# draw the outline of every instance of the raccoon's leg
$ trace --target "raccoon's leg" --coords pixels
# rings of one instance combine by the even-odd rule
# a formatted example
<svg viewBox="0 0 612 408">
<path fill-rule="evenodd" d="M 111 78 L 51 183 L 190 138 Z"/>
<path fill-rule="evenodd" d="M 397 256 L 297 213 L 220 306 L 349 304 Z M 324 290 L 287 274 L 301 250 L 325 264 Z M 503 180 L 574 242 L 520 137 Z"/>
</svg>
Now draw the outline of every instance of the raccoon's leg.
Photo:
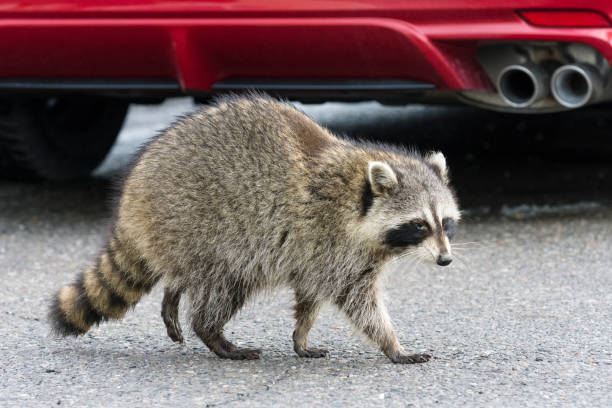
<svg viewBox="0 0 612 408">
<path fill-rule="evenodd" d="M 223 328 L 226 324 L 244 304 L 247 292 L 243 289 L 241 285 L 225 285 L 224 288 L 232 288 L 232 294 L 226 293 L 222 290 L 214 291 L 218 295 L 214 298 L 205 299 L 201 304 L 194 305 L 193 309 L 198 311 L 192 317 L 192 326 L 195 332 L 212 352 L 221 358 L 237 360 L 252 360 L 260 358 L 261 349 L 239 348 L 226 339 L 223 333 Z M 218 311 L 215 315 L 216 321 L 210 322 L 209 310 L 205 307 L 212 304 Z"/>
<path fill-rule="evenodd" d="M 296 294 L 296 304 L 294 305 L 296 324 L 293 334 L 294 351 L 301 357 L 318 358 L 327 356 L 330 352 L 326 349 L 312 348 L 308 348 L 307 339 L 308 334 L 314 323 L 318 315 L 320 308 L 320 303 L 302 297 Z"/>
<path fill-rule="evenodd" d="M 383 352 L 392 362 L 407 364 L 427 362 L 432 356 L 425 354 L 406 354 L 398 341 L 394 331 L 388 314 L 384 305 L 381 300 L 377 290 L 373 287 L 367 290 L 363 291 L 349 287 L 345 290 L 341 296 L 336 299 L 336 303 L 342 311 L 344 311 L 355 326 L 362 331 L 370 339 L 377 344 Z"/>
<path fill-rule="evenodd" d="M 168 288 L 165 288 L 162 306 L 161 315 L 167 330 L 168 335 L 174 342 L 183 343 L 184 340 L 180 323 L 178 317 L 179 304 L 181 296 L 181 291 L 174 291 Z"/>
</svg>

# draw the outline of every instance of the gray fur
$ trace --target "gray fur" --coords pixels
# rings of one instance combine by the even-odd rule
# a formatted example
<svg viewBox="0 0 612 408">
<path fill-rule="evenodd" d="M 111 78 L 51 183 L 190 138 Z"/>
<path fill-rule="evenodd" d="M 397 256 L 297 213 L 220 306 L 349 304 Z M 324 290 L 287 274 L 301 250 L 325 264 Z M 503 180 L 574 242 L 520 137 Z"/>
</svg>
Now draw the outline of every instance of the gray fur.
<svg viewBox="0 0 612 408">
<path fill-rule="evenodd" d="M 161 279 L 167 287 L 162 313 L 170 336 L 181 342 L 182 338 L 176 315 L 180 293 L 185 293 L 190 307 L 191 324 L 196 334 L 219 356 L 227 358 L 258 358 L 259 350 L 239 349 L 224 338 L 223 327 L 254 294 L 283 285 L 291 287 L 296 293 L 294 347 L 299 356 L 318 357 L 326 355 L 326 350 L 308 348 L 307 336 L 323 301 L 333 303 L 394 362 L 409 363 L 428 361 L 429 355 L 406 355 L 396 338 L 379 292 L 378 283 L 383 265 L 395 257 L 411 250 L 426 260 L 447 251 L 438 218 L 459 218 L 454 196 L 447 185 L 446 170 L 440 171 L 440 157 L 432 164 L 417 153 L 380 144 L 358 143 L 335 136 L 289 105 L 264 96 L 252 96 L 224 98 L 194 114 L 183 118 L 147 145 L 126 179 L 118 205 L 114 237 L 119 241 L 128 243 L 133 254 L 146 263 L 150 279 Z M 424 208 L 433 208 L 434 215 L 429 238 L 415 248 L 390 248 L 384 241 L 386 231 L 422 215 Z M 372 187 L 368 172 L 370 162 L 382 162 L 391 169 L 398 183 L 388 184 L 389 174 L 376 173 L 376 179 L 384 181 L 384 188 Z M 364 193 L 372 194 L 366 204 Z"/>
</svg>

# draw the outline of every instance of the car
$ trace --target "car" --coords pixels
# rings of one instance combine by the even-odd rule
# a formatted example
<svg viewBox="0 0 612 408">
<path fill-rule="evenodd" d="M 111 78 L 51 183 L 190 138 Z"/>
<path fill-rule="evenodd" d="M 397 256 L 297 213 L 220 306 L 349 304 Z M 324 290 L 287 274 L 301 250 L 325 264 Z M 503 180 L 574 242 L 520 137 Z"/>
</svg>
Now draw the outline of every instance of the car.
<svg viewBox="0 0 612 408">
<path fill-rule="evenodd" d="M 387 104 L 434 103 L 458 101 L 489 109 L 520 113 L 541 113 L 574 109 L 612 99 L 610 64 L 612 57 L 612 2 L 601 0 L 434 0 L 426 2 L 403 0 L 330 0 L 274 1 L 266 0 L 206 1 L 184 0 L 73 0 L 27 1 L 5 0 L 0 6 L 0 162 L 3 171 L 57 180 L 86 176 L 99 164 L 115 141 L 130 103 L 156 103 L 170 96 L 187 95 L 203 101 L 220 92 L 240 92 L 255 89 L 303 102 L 376 100 Z"/>
</svg>

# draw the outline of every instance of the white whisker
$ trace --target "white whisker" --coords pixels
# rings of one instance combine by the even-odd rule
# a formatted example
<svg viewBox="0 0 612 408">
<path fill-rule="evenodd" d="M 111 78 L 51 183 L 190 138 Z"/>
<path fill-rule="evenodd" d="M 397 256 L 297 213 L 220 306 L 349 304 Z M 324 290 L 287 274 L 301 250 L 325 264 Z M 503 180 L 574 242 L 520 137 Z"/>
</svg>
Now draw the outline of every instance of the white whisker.
<svg viewBox="0 0 612 408">
<path fill-rule="evenodd" d="M 484 243 L 480 242 L 475 241 L 471 242 L 460 242 L 452 243 L 453 246 L 460 245 L 458 246 L 476 245 L 481 245 Z"/>
<path fill-rule="evenodd" d="M 454 258 L 458 261 L 459 261 L 461 265 L 463 270 L 465 271 L 469 271 L 469 266 L 465 261 L 465 260 L 455 254 Z"/>
</svg>

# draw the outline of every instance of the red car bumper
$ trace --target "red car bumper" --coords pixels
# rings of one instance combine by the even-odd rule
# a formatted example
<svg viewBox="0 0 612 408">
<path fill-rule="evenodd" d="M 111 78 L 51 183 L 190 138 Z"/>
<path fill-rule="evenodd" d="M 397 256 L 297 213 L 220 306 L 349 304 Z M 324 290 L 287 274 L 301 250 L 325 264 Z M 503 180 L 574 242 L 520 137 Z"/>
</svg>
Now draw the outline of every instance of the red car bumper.
<svg viewBox="0 0 612 408">
<path fill-rule="evenodd" d="M 185 93 L 232 88 L 232 84 L 248 85 L 248 81 L 285 80 L 306 80 L 324 87 L 329 82 L 359 80 L 367 87 L 424 91 L 433 87 L 442 90 L 493 90 L 493 83 L 477 59 L 478 46 L 494 41 L 539 41 L 576 42 L 590 45 L 608 60 L 612 62 L 612 27 L 590 28 L 556 28 L 530 25 L 516 11 L 523 9 L 587 9 L 601 13 L 604 19 L 612 17 L 612 3 L 600 0 L 436 0 L 425 2 L 391 0 L 349 1 L 304 0 L 300 2 L 283 2 L 258 0 L 220 1 L 63 1 L 4 1 L 0 8 L 0 81 L 22 83 L 39 79 L 102 80 L 116 80 L 115 84 L 151 84 Z"/>
</svg>

